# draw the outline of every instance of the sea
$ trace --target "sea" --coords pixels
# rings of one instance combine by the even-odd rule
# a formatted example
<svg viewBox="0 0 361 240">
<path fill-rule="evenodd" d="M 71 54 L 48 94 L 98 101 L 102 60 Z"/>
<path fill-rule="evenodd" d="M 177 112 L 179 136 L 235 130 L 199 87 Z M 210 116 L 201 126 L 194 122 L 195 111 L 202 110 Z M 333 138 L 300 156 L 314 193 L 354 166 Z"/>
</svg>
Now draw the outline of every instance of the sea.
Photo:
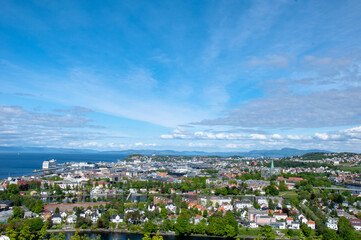
<svg viewBox="0 0 361 240">
<path fill-rule="evenodd" d="M 57 163 L 72 162 L 92 162 L 96 163 L 101 161 L 102 162 L 116 162 L 123 159 L 129 155 L 115 154 L 87 153 L 0 153 L 0 179 L 4 179 L 10 177 L 17 177 L 29 175 L 34 174 L 33 171 L 37 170 L 42 168 L 42 162 L 48 160 L 53 159 L 57 160 Z"/>
</svg>

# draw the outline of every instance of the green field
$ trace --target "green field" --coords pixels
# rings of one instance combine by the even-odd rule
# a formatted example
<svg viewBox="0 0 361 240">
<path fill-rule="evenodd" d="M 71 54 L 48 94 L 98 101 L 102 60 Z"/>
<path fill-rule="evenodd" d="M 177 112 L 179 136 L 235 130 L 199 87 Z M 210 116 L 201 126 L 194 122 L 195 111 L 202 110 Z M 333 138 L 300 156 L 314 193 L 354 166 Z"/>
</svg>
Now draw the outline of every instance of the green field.
<svg viewBox="0 0 361 240">
<path fill-rule="evenodd" d="M 284 191 L 286 192 L 282 192 L 281 191 L 280 196 L 288 198 L 297 198 L 298 196 L 298 194 L 294 191 Z"/>
<path fill-rule="evenodd" d="M 361 172 L 361 166 L 349 166 L 347 167 L 337 167 L 338 170 L 349 171 L 354 172 L 359 171 L 357 172 Z"/>
</svg>

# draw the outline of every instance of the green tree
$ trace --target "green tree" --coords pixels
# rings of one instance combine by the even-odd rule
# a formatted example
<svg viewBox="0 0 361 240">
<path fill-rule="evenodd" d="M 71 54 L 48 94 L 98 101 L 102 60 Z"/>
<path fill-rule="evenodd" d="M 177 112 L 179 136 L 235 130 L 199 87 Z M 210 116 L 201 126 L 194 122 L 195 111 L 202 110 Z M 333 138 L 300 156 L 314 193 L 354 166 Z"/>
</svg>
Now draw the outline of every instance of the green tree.
<svg viewBox="0 0 361 240">
<path fill-rule="evenodd" d="M 34 238 L 34 234 L 33 236 L 30 231 L 30 227 L 26 225 L 24 226 L 23 226 L 21 230 L 19 235 L 18 240 L 30 240 Z"/>
<path fill-rule="evenodd" d="M 82 240 L 82 238 L 79 234 L 79 230 L 78 228 L 73 236 L 72 236 L 70 240 Z"/>
<path fill-rule="evenodd" d="M 272 199 L 269 199 L 268 202 L 269 209 L 273 209 L 272 210 L 276 208 L 277 205 L 274 203 Z"/>
<path fill-rule="evenodd" d="M 271 186 L 267 186 L 265 189 L 266 194 L 269 195 L 275 196 L 279 194 L 279 192 L 277 188 L 273 185 L 269 185 Z"/>
<path fill-rule="evenodd" d="M 158 230 L 156 234 L 156 235 L 152 237 L 151 238 L 149 233 L 146 233 L 142 239 L 143 240 L 163 240 L 163 239 L 162 235 L 161 237 Z"/>
<path fill-rule="evenodd" d="M 160 217 L 164 219 L 166 219 L 168 216 L 168 210 L 166 208 L 162 208 L 160 213 Z"/>
<path fill-rule="evenodd" d="M 206 232 L 207 227 L 206 220 L 204 219 L 202 219 L 199 224 L 196 225 L 194 230 L 195 230 L 196 233 L 201 234 L 205 234 Z"/>
<path fill-rule="evenodd" d="M 33 212 L 38 214 L 43 211 L 44 207 L 44 203 L 40 200 L 37 200 L 33 208 L 32 209 Z"/>
<path fill-rule="evenodd" d="M 76 219 L 75 228 L 79 228 L 83 226 L 85 224 L 86 224 L 85 218 L 81 217 L 79 217 Z"/>
<path fill-rule="evenodd" d="M 215 216 L 213 215 L 210 220 L 209 224 L 207 228 L 207 234 L 212 235 L 222 236 L 225 235 L 226 222 L 225 221 L 221 216 Z"/>
<path fill-rule="evenodd" d="M 151 233 L 156 231 L 157 230 L 157 226 L 154 224 L 153 223 L 150 219 L 149 221 L 148 221 L 144 224 L 143 231 L 146 233 Z"/>
<path fill-rule="evenodd" d="M 102 219 L 100 217 L 97 221 L 97 227 L 100 228 L 104 228 L 104 224 Z"/>
<path fill-rule="evenodd" d="M 66 239 L 65 236 L 64 232 L 60 232 L 57 238 L 57 240 L 65 240 Z"/>
<path fill-rule="evenodd" d="M 206 218 L 208 217 L 208 212 L 209 211 L 205 210 L 203 212 L 203 217 Z"/>
<path fill-rule="evenodd" d="M 191 233 L 192 228 L 190 222 L 190 218 L 185 216 L 182 211 L 182 213 L 178 218 L 174 227 L 175 229 L 176 234 L 181 235 L 186 235 L 190 233 Z"/>
<path fill-rule="evenodd" d="M 173 231 L 173 221 L 169 220 L 170 219 L 165 219 L 161 225 L 160 227 L 162 231 Z"/>
<path fill-rule="evenodd" d="M 225 230 L 227 238 L 228 237 L 229 237 L 233 238 L 237 233 L 234 227 L 230 225 L 227 224 Z"/>
<path fill-rule="evenodd" d="M 6 235 L 12 240 L 16 240 L 18 235 L 14 228 L 12 224 L 11 223 L 8 227 L 7 229 L 6 227 Z"/>
<path fill-rule="evenodd" d="M 311 228 L 306 225 L 307 224 L 301 223 L 301 226 L 300 227 L 302 231 L 306 237 L 310 237 L 310 236 L 312 232 Z"/>
<path fill-rule="evenodd" d="M 17 184 L 9 184 L 11 185 L 7 186 L 7 191 L 12 194 L 18 194 L 19 192 L 19 188 Z"/>
<path fill-rule="evenodd" d="M 355 233 L 354 230 L 349 221 L 347 218 L 342 216 L 342 217 L 339 218 L 338 225 L 338 234 L 341 238 L 349 240 L 353 240 L 356 239 Z"/>
<path fill-rule="evenodd" d="M 237 234 L 238 232 L 238 223 L 233 214 L 231 211 L 227 211 L 224 217 L 225 223 L 228 225 L 232 226 Z"/>
<path fill-rule="evenodd" d="M 39 240 L 44 239 L 46 237 L 47 233 L 47 224 L 44 224 L 40 230 L 37 234 Z"/>
<path fill-rule="evenodd" d="M 24 210 L 20 207 L 15 207 L 13 210 L 13 214 L 11 218 L 12 219 L 16 219 L 25 217 L 24 216 Z"/>
<path fill-rule="evenodd" d="M 326 229 L 324 233 L 322 234 L 323 238 L 323 239 L 328 240 L 337 240 L 339 239 L 337 234 L 336 231 L 330 229 Z"/>
<path fill-rule="evenodd" d="M 29 226 L 30 227 L 30 231 L 33 232 L 37 232 L 41 230 L 44 224 L 44 223 L 40 217 L 36 217 L 38 218 L 29 219 L 25 220 L 24 224 Z"/>
<path fill-rule="evenodd" d="M 275 233 L 273 231 L 271 226 L 267 225 L 265 226 L 263 226 L 262 229 L 262 235 L 265 239 L 270 240 L 276 239 L 275 238 Z"/>
</svg>

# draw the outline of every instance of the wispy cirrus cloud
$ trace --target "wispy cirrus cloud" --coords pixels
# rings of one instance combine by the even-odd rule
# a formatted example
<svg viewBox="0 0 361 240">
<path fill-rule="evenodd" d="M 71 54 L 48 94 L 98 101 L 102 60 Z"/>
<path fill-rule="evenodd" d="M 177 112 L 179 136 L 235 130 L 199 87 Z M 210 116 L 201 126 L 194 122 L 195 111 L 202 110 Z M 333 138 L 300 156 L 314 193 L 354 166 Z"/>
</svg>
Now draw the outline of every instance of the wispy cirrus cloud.
<svg viewBox="0 0 361 240">
<path fill-rule="evenodd" d="M 77 106 L 72 107 L 74 108 L 66 109 L 55 109 L 56 112 L 67 113 L 77 115 L 85 115 L 85 114 L 93 112 L 94 111 L 88 108 Z"/>
<path fill-rule="evenodd" d="M 91 128 L 96 127 L 100 127 L 91 125 L 92 120 L 88 118 L 69 114 L 63 114 L 45 113 L 33 112 L 26 110 L 19 106 L 14 106 L 0 105 L 0 124 L 4 126 L 9 125 L 33 125 L 49 127 L 70 128 L 83 128 L 87 127 Z"/>
<path fill-rule="evenodd" d="M 332 90 L 313 93 L 306 95 L 288 93 L 276 94 L 263 98 L 251 100 L 240 108 L 230 110 L 226 116 L 221 118 L 205 120 L 197 123 L 201 125 L 223 125 L 247 127 L 267 127 L 278 128 L 282 127 L 303 128 L 331 127 L 338 126 L 345 126 L 359 124 L 361 120 L 361 88 L 354 88 L 345 90 Z"/>
<path fill-rule="evenodd" d="M 304 57 L 302 61 L 303 63 L 309 66 L 318 67 L 322 66 L 333 67 L 341 67 L 346 66 L 350 64 L 350 59 L 347 57 L 336 58 L 330 57 L 318 57 L 310 55 L 308 55 Z"/>
<path fill-rule="evenodd" d="M 256 57 L 253 57 L 250 61 L 246 63 L 246 65 L 251 66 L 267 66 L 281 68 L 285 68 L 289 66 L 289 63 L 290 61 L 288 57 L 280 55 L 269 55 L 264 58 L 266 59 L 260 59 Z"/>
<path fill-rule="evenodd" d="M 92 110 L 78 107 L 67 109 L 59 109 L 57 111 L 65 114 L 60 114 L 49 112 L 44 112 L 30 111 L 18 106 L 14 106 L 0 105 L 0 145 L 7 146 L 40 146 L 63 147 L 72 147 L 76 146 L 91 147 L 98 147 L 102 144 L 105 146 L 104 142 L 112 141 L 109 139 L 125 139 L 124 135 L 113 133 L 101 126 L 91 124 L 93 121 L 84 115 Z M 96 146 L 89 143 L 98 142 Z M 99 143 L 100 141 L 104 143 Z"/>
<path fill-rule="evenodd" d="M 93 148 L 192 148 L 217 148 L 229 149 L 246 148 L 311 147 L 328 144 L 335 149 L 339 146 L 354 147 L 358 140 L 357 130 L 341 131 L 361 124 L 361 61 L 358 44 L 361 17 L 359 1 L 334 2 L 288 1 L 229 1 L 202 3 L 181 1 L 163 2 L 156 5 L 146 2 L 77 2 L 65 3 L 66 8 L 61 9 L 59 3 L 27 3 L 5 2 L 0 9 L 0 37 L 2 41 L 0 67 L 1 103 L 5 106 L 0 113 L 3 134 L 11 142 L 20 141 L 21 132 L 29 144 L 59 144 Z M 123 131 L 137 137 L 126 142 L 118 139 Z M 39 111 L 42 109 L 56 109 L 50 112 Z M 103 124 L 108 128 L 96 128 Z"/>
</svg>

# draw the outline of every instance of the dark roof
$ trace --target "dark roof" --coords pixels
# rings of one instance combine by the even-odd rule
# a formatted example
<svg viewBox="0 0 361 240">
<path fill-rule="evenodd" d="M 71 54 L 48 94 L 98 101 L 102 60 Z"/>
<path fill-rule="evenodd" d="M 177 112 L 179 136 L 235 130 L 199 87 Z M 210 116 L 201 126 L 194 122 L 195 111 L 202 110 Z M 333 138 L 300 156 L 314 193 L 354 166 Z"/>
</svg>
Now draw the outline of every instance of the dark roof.
<svg viewBox="0 0 361 240">
<path fill-rule="evenodd" d="M 0 204 L 12 205 L 13 203 L 13 201 L 11 200 L 0 200 Z"/>
</svg>

